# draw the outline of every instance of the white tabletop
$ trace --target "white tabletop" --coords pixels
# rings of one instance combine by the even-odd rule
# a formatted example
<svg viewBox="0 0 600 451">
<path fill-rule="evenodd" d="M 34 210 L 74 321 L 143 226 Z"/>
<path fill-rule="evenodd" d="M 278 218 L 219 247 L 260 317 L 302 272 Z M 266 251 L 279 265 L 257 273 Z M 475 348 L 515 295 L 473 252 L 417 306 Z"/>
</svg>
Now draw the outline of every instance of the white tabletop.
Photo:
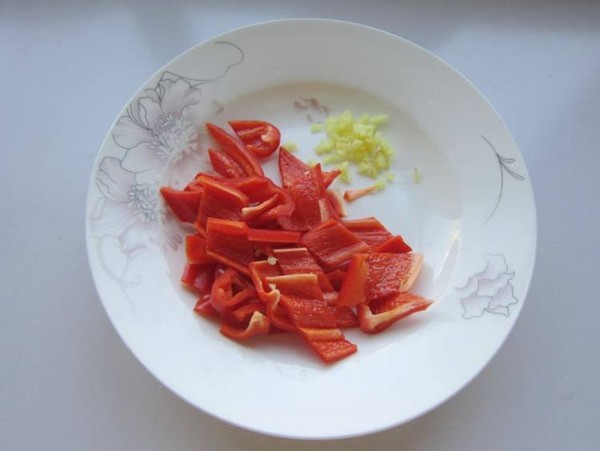
<svg viewBox="0 0 600 451">
<path fill-rule="evenodd" d="M 576 1 L 469 2 L 393 2 L 291 1 L 181 2 L 176 6 L 155 1 L 36 2 L 4 0 L 0 5 L 0 195 L 3 200 L 0 231 L 0 450 L 168 449 L 239 450 L 457 450 L 600 449 L 600 335 L 600 289 L 595 284 L 600 264 L 600 49 L 600 3 Z M 198 42 L 241 25 L 283 17 L 331 17 L 367 24 L 400 35 L 438 54 L 470 79 L 492 101 L 512 132 L 526 160 L 536 196 L 539 233 L 537 264 L 527 302 L 511 336 L 487 368 L 464 390 L 436 410 L 408 424 L 373 436 L 326 442 L 300 442 L 262 436 L 224 424 L 182 402 L 146 372 L 118 338 L 100 304 L 88 267 L 84 239 L 84 200 L 96 152 L 113 119 L 136 89 L 164 63 Z"/>
</svg>

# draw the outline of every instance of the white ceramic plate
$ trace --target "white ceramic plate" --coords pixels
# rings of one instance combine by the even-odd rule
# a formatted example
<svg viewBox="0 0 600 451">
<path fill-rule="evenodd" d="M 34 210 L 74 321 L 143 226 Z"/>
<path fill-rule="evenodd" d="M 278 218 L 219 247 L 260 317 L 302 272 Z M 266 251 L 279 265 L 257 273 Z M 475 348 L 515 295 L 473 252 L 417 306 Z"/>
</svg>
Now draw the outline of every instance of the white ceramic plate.
<svg viewBox="0 0 600 451">
<path fill-rule="evenodd" d="M 534 201 L 526 168 L 518 149 L 501 119 L 480 93 L 455 70 L 424 49 L 391 34 L 355 24 L 326 20 L 287 20 L 248 26 L 204 42 L 169 63 L 146 82 L 121 112 L 101 146 L 88 193 L 86 226 L 90 265 L 101 300 L 118 333 L 144 366 L 172 391 L 204 411 L 233 424 L 263 433 L 296 438 L 335 438 L 370 433 L 397 425 L 423 414 L 458 392 L 481 370 L 501 346 L 522 308 L 534 266 L 536 231 Z M 383 192 L 357 201 L 349 207 L 350 217 L 375 216 L 425 255 L 425 267 L 415 291 L 437 301 L 428 311 L 405 320 L 378 336 L 347 334 L 360 347 L 357 355 L 326 367 L 310 351 L 289 337 L 268 337 L 244 346 L 221 337 L 216 325 L 192 313 L 195 298 L 177 283 L 183 264 L 182 231 L 167 212 L 156 191 L 160 185 L 183 186 L 197 171 L 208 169 L 205 149 L 211 142 L 199 131 L 206 120 L 222 124 L 229 119 L 266 119 L 280 127 L 284 140 L 298 143 L 301 157 L 308 159 L 321 136 L 310 133 L 310 123 L 346 110 L 356 113 L 388 113 L 391 119 L 384 133 L 397 152 L 394 169 L 398 179 Z M 423 175 L 419 184 L 413 180 L 414 167 Z M 355 178 L 355 187 L 369 183 Z"/>
</svg>

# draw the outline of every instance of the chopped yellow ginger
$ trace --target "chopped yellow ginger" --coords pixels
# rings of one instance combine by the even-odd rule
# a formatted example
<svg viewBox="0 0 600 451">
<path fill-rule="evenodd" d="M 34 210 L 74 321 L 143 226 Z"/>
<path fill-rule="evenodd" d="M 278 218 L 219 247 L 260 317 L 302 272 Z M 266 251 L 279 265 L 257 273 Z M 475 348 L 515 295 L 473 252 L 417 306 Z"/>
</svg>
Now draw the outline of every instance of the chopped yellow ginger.
<svg viewBox="0 0 600 451">
<path fill-rule="evenodd" d="M 324 124 L 313 124 L 310 131 L 317 132 L 324 128 L 326 136 L 318 145 L 314 151 L 319 155 L 324 155 L 323 162 L 327 164 L 335 164 L 342 172 L 340 179 L 348 183 L 350 179 L 348 164 L 356 165 L 358 173 L 375 179 L 382 173 L 389 170 L 394 152 L 379 130 L 388 120 L 388 116 L 383 114 L 371 116 L 366 114 L 356 120 L 348 110 L 337 116 L 331 116 L 326 119 Z M 386 184 L 383 178 L 381 183 Z"/>
<path fill-rule="evenodd" d="M 415 184 L 419 184 L 421 182 L 422 178 L 422 176 L 420 171 L 417 166 L 413 170 L 413 180 Z"/>
</svg>

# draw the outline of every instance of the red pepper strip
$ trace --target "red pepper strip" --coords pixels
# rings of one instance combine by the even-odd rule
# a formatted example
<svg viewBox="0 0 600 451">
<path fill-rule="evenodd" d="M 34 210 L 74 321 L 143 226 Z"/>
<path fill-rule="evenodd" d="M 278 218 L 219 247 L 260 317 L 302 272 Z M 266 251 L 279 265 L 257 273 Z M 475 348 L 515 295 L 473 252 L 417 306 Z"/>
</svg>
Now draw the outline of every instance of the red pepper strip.
<svg viewBox="0 0 600 451">
<path fill-rule="evenodd" d="M 247 288 L 237 272 L 233 269 L 229 268 L 216 278 L 213 284 L 211 292 L 211 303 L 216 310 L 221 313 L 228 313 L 235 307 L 247 300 L 256 296 L 256 291 L 252 288 Z"/>
<path fill-rule="evenodd" d="M 345 339 L 343 332 L 338 328 L 313 328 L 301 327 L 297 329 L 305 339 L 309 341 L 336 341 Z"/>
<path fill-rule="evenodd" d="M 348 307 L 339 307 L 329 306 L 329 309 L 333 311 L 334 316 L 335 316 L 338 328 L 351 328 L 359 326 L 359 321 L 356 315 L 352 309 Z"/>
<path fill-rule="evenodd" d="M 264 158 L 275 152 L 279 146 L 280 142 L 280 132 L 276 127 L 269 123 L 264 121 L 228 121 L 229 124 L 250 152 L 260 158 Z"/>
<path fill-rule="evenodd" d="M 246 194 L 249 198 L 250 202 L 262 204 L 276 196 L 276 199 L 271 208 L 265 210 L 261 216 L 255 218 L 253 214 L 252 219 L 259 224 L 264 224 L 273 221 L 281 216 L 289 216 L 293 211 L 295 206 L 292 198 L 285 190 L 275 184 L 269 179 L 265 177 L 248 177 L 241 179 L 233 179 L 227 182 L 231 186 Z"/>
<path fill-rule="evenodd" d="M 312 348 L 322 360 L 324 362 L 329 364 L 340 360 L 356 352 L 357 350 L 357 346 L 345 339 L 344 340 L 324 341 L 307 341 Z"/>
<path fill-rule="evenodd" d="M 327 304 L 335 305 L 336 301 L 337 301 L 338 293 L 337 291 L 325 291 L 327 292 L 323 292 L 323 297 Z"/>
<path fill-rule="evenodd" d="M 268 286 L 275 286 L 275 289 L 279 290 L 282 295 L 291 295 L 306 299 L 316 299 L 323 300 L 323 294 L 318 283 L 317 275 L 313 274 L 292 274 L 294 275 L 271 276 L 265 278 L 265 281 Z"/>
<path fill-rule="evenodd" d="M 346 271 L 338 269 L 326 273 L 326 276 L 330 283 L 333 287 L 334 289 L 339 291 L 346 276 Z"/>
<path fill-rule="evenodd" d="M 214 278 L 214 264 L 191 264 L 187 263 L 185 267 L 180 281 L 189 288 L 202 295 L 210 293 Z"/>
<path fill-rule="evenodd" d="M 184 191 L 196 191 L 198 190 L 202 191 L 203 189 L 202 185 L 198 181 L 199 178 L 207 178 L 223 182 L 227 181 L 229 179 L 210 173 L 200 172 L 195 175 L 193 180 L 189 183 L 188 183 L 184 189 Z"/>
<path fill-rule="evenodd" d="M 260 217 L 262 215 L 277 205 L 280 197 L 276 194 L 270 198 L 259 204 L 252 206 L 246 207 L 242 209 L 242 218 L 245 222 L 249 222 L 256 218 Z"/>
<path fill-rule="evenodd" d="M 326 269 L 334 269 L 346 265 L 354 254 L 359 253 L 364 253 L 369 251 L 369 246 L 360 239 L 343 225 L 335 220 L 329 220 L 318 227 L 304 234 L 300 242 L 309 250 Z"/>
<path fill-rule="evenodd" d="M 302 177 L 305 173 L 311 169 L 308 165 L 288 151 L 284 148 L 280 146 L 279 155 L 279 168 L 282 180 L 282 186 L 285 188 L 292 186 L 298 178 Z M 326 189 L 342 171 L 337 170 L 326 172 L 321 173 L 321 180 L 319 183 L 323 184 Z"/>
<path fill-rule="evenodd" d="M 403 239 L 400 235 L 396 235 L 386 241 L 382 244 L 373 248 L 373 252 L 380 253 L 404 253 L 411 252 L 412 248 L 407 244 L 405 243 Z"/>
<path fill-rule="evenodd" d="M 214 319 L 220 320 L 221 316 L 219 312 L 213 307 L 210 300 L 210 296 L 201 296 L 198 300 L 193 310 L 200 315 Z"/>
<path fill-rule="evenodd" d="M 363 241 L 370 246 L 373 247 L 383 244 L 394 236 L 387 230 L 383 224 L 373 217 L 359 219 L 343 221 L 344 226 L 354 233 Z"/>
<path fill-rule="evenodd" d="M 341 174 L 341 170 L 335 169 L 334 170 L 328 171 L 324 171 L 323 174 L 323 181 L 325 188 L 329 187 L 337 177 Z"/>
<path fill-rule="evenodd" d="M 297 244 L 300 240 L 301 236 L 301 232 L 275 230 L 248 228 L 248 241 L 254 242 L 280 244 Z"/>
<path fill-rule="evenodd" d="M 308 273 L 316 275 L 321 289 L 324 293 L 329 292 L 333 292 L 334 288 L 327 277 L 318 264 L 314 257 L 310 254 L 306 248 L 286 248 L 284 249 L 274 249 L 273 253 L 283 274 L 287 275 Z"/>
<path fill-rule="evenodd" d="M 208 218 L 206 233 L 206 253 L 214 260 L 236 269 L 244 274 L 249 275 L 248 265 L 254 260 L 254 245 L 248 241 L 248 228 L 246 224 L 242 222 L 222 220 L 223 219 Z"/>
<path fill-rule="evenodd" d="M 230 315 L 237 323 L 242 324 L 246 324 L 252 316 L 254 312 L 259 311 L 263 314 L 266 314 L 265 308 L 264 304 L 260 303 L 257 301 L 252 302 L 252 301 L 234 310 Z"/>
<path fill-rule="evenodd" d="M 280 304 L 285 308 L 293 324 L 297 327 L 333 328 L 338 325 L 334 314 L 327 308 L 329 307 L 324 300 L 316 299 L 307 299 L 291 295 L 287 295 L 281 294 Z"/>
<path fill-rule="evenodd" d="M 197 179 L 204 188 L 204 192 L 198 213 L 197 222 L 201 224 L 205 225 L 208 218 L 219 218 L 231 220 L 239 220 L 242 216 L 242 208 L 247 207 L 249 202 L 248 196 L 222 182 L 202 176 Z"/>
<path fill-rule="evenodd" d="M 360 304 L 358 307 L 358 315 L 361 331 L 371 334 L 381 332 L 397 321 L 411 314 L 427 309 L 432 303 L 432 301 L 412 293 L 404 292 L 374 301 L 369 304 Z"/>
<path fill-rule="evenodd" d="M 263 303 L 267 304 L 271 298 L 268 294 L 267 286 L 265 280 L 266 277 L 282 275 L 278 265 L 272 265 L 265 260 L 261 261 L 255 261 L 249 264 L 249 274 L 256 290 L 259 298 Z"/>
<path fill-rule="evenodd" d="M 279 305 L 281 298 L 281 293 L 276 289 L 272 289 L 266 296 L 267 315 L 272 325 L 283 331 L 293 333 L 297 332 L 297 329 L 291 320 L 286 310 Z"/>
<path fill-rule="evenodd" d="M 260 162 L 249 152 L 244 144 L 235 137 L 229 134 L 221 128 L 211 123 L 206 122 L 206 126 L 209 133 L 220 146 L 222 151 L 234 160 L 243 170 L 247 176 L 263 176 L 264 174 Z"/>
<path fill-rule="evenodd" d="M 287 188 L 288 191 L 295 205 L 295 207 L 290 217 L 282 217 L 278 218 L 278 222 L 285 230 L 298 230 L 303 231 L 310 230 L 322 223 L 327 218 L 323 216 L 328 212 L 319 201 L 325 198 L 325 191 L 322 181 L 322 175 L 319 163 L 313 168 L 311 168 L 301 176 L 295 179 L 292 185 Z"/>
<path fill-rule="evenodd" d="M 187 262 L 193 264 L 209 264 L 214 262 L 206 253 L 205 246 L 205 239 L 198 235 L 188 235 L 185 240 L 185 244 L 186 252 Z"/>
<path fill-rule="evenodd" d="M 167 187 L 161 187 L 160 191 L 168 206 L 178 219 L 180 221 L 186 223 L 193 223 L 196 219 L 203 194 L 202 190 L 188 191 L 181 191 Z"/>
<path fill-rule="evenodd" d="M 347 202 L 352 202 L 356 200 L 369 194 L 376 193 L 379 189 L 374 185 L 372 185 L 367 187 L 359 189 L 348 190 L 344 192 L 343 197 Z"/>
<path fill-rule="evenodd" d="M 245 172 L 235 160 L 228 155 L 209 147 L 208 152 L 212 167 L 217 173 L 226 178 L 240 178 L 246 176 Z"/>
<path fill-rule="evenodd" d="M 413 253 L 395 254 L 387 253 L 371 253 L 368 258 L 369 270 L 366 285 L 366 291 L 367 303 L 376 299 L 386 297 L 407 291 L 411 288 L 419 274 L 422 267 L 423 257 L 421 254 Z"/>
<path fill-rule="evenodd" d="M 231 339 L 238 341 L 244 341 L 256 335 L 266 335 L 269 331 L 269 319 L 259 311 L 255 311 L 249 321 L 248 326 L 244 329 L 240 329 L 227 324 L 223 324 L 220 329 L 221 333 Z"/>
<path fill-rule="evenodd" d="M 341 197 L 336 191 L 328 190 L 326 192 L 326 197 L 328 204 L 328 208 L 330 209 L 332 217 L 339 219 L 347 215 L 344 204 Z"/>
<path fill-rule="evenodd" d="M 335 305 L 353 307 L 361 303 L 366 302 L 365 286 L 369 273 L 368 254 L 353 254 L 345 277 Z"/>
</svg>

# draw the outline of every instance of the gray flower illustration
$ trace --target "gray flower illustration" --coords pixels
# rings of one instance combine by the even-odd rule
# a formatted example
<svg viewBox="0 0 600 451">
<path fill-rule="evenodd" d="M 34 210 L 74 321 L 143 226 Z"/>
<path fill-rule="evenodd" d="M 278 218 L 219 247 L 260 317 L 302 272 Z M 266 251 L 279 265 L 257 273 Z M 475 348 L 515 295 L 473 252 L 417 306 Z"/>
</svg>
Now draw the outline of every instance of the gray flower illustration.
<svg viewBox="0 0 600 451">
<path fill-rule="evenodd" d="M 515 297 L 513 287 L 511 282 L 514 277 L 515 273 L 510 271 L 507 264 L 504 256 L 500 254 L 486 255 L 486 263 L 484 269 L 472 275 L 464 286 L 456 289 L 461 300 L 461 304 L 463 308 L 463 318 L 468 319 L 480 317 L 486 313 L 509 316 L 510 312 L 510 306 L 518 303 L 518 299 Z"/>
</svg>

